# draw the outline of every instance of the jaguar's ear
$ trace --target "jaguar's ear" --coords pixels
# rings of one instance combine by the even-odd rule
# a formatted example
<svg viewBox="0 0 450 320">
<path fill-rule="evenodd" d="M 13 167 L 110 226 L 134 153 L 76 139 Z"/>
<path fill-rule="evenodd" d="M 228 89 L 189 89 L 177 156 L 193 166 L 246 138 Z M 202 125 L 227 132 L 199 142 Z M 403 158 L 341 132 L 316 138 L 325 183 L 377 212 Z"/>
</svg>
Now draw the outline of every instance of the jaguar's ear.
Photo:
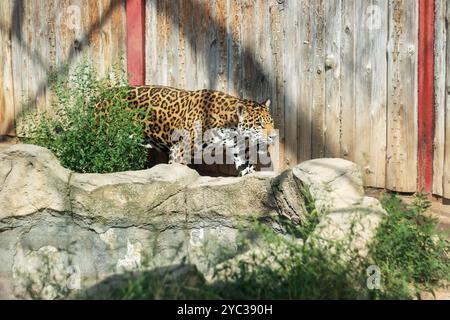
<svg viewBox="0 0 450 320">
<path fill-rule="evenodd" d="M 246 113 L 246 106 L 240 103 L 238 103 L 237 106 L 236 111 L 237 109 L 237 114 L 240 120 L 241 120 L 245 117 Z"/>
<path fill-rule="evenodd" d="M 267 99 L 264 103 L 264 105 L 268 108 L 269 108 L 271 104 L 271 100 L 269 99 Z"/>
</svg>

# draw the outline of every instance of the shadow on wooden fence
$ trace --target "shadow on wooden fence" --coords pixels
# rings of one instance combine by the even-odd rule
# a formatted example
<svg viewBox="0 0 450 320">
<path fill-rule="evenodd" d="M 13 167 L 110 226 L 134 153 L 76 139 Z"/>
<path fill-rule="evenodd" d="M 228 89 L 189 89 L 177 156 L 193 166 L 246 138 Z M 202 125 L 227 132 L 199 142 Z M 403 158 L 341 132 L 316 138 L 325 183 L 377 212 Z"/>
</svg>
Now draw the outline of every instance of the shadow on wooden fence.
<svg viewBox="0 0 450 320">
<path fill-rule="evenodd" d="M 52 65 L 37 51 L 31 49 L 23 38 L 22 31 L 25 4 L 23 0 L 15 0 L 11 16 L 12 25 L 8 26 L 0 24 L 0 32 L 11 35 L 12 40 L 15 40 L 26 54 L 32 61 L 36 61 L 39 65 L 47 74 L 46 78 L 39 83 L 38 88 L 35 94 L 26 98 L 28 108 L 35 105 L 40 96 L 44 94 L 48 90 L 51 74 L 53 72 L 66 75 L 67 70 L 66 66 L 70 66 L 74 61 L 77 55 L 86 47 L 90 45 L 89 40 L 94 33 L 98 32 L 111 16 L 116 7 L 123 4 L 123 0 L 111 0 L 108 7 L 99 18 L 90 25 L 88 30 L 78 39 L 74 40 L 67 56 L 59 66 Z M 7 124 L 5 132 L 12 132 L 15 125 L 15 118 L 10 118 Z"/>
</svg>

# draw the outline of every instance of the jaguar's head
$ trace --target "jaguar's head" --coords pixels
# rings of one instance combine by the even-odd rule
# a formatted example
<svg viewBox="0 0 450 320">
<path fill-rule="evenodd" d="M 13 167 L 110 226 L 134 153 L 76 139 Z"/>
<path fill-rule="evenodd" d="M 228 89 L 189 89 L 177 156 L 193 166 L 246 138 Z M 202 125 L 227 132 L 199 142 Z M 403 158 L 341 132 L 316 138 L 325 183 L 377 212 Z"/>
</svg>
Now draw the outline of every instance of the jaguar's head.
<svg viewBox="0 0 450 320">
<path fill-rule="evenodd" d="M 246 104 L 240 103 L 237 105 L 238 123 L 238 132 L 259 142 L 263 142 L 268 144 L 272 144 L 277 135 L 274 129 L 274 122 L 269 110 L 270 104 L 270 100 L 268 100 L 262 104 L 252 103 Z"/>
</svg>

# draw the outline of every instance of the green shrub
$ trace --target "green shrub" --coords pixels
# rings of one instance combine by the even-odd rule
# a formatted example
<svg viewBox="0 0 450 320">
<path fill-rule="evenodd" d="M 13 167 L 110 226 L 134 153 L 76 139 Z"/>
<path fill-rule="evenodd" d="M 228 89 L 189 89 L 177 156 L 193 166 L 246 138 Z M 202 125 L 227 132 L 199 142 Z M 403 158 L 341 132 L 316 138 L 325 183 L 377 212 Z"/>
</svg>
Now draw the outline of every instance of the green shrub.
<svg viewBox="0 0 450 320">
<path fill-rule="evenodd" d="M 425 290 L 432 290 L 446 281 L 450 281 L 450 245 L 445 236 L 440 234 L 437 229 L 437 220 L 426 214 L 426 210 L 430 206 L 430 202 L 422 195 L 416 195 L 412 204 L 408 206 L 394 194 L 387 194 L 382 199 L 382 204 L 389 214 L 381 225 L 371 249 L 371 256 L 373 263 L 379 266 L 383 277 L 380 291 L 374 291 L 375 297 L 390 298 L 410 298 Z"/>
<path fill-rule="evenodd" d="M 48 148 L 56 154 L 62 165 L 77 172 L 103 173 L 121 171 L 143 169 L 146 162 L 147 151 L 143 146 L 144 139 L 141 125 L 133 119 L 137 116 L 134 111 L 128 110 L 126 97 L 128 88 L 123 71 L 116 65 L 108 77 L 98 80 L 96 71 L 92 64 L 85 60 L 74 68 L 69 77 L 57 75 L 52 76 L 51 88 L 54 95 L 52 112 L 31 113 L 25 114 L 23 120 L 18 127 L 24 142 L 38 145 Z M 109 115 L 100 116 L 96 113 L 95 104 L 99 101 L 110 101 Z"/>
<path fill-rule="evenodd" d="M 222 299 L 356 299 L 364 295 L 364 288 L 360 284 L 365 282 L 365 278 L 358 272 L 361 261 L 358 257 L 350 261 L 345 261 L 341 258 L 345 249 L 345 244 L 334 244 L 334 250 L 310 244 L 305 244 L 300 239 L 283 237 L 266 227 L 262 226 L 258 230 L 263 239 L 264 250 L 250 255 L 250 258 L 239 260 L 237 266 L 232 263 L 223 265 L 216 271 L 221 276 L 208 288 Z"/>
</svg>

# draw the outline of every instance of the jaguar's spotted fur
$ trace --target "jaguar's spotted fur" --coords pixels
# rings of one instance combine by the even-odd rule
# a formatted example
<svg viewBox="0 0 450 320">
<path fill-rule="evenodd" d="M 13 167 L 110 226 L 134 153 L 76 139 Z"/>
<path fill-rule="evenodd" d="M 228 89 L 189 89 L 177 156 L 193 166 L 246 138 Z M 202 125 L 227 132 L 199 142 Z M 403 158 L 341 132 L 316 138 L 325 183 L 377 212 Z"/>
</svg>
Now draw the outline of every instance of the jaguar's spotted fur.
<svg viewBox="0 0 450 320">
<path fill-rule="evenodd" d="M 248 100 L 240 99 L 218 91 L 208 90 L 189 91 L 163 86 L 134 86 L 129 88 L 127 95 L 129 108 L 138 110 L 136 117 L 142 122 L 145 134 L 151 146 L 164 151 L 169 151 L 169 163 L 177 163 L 188 164 L 191 155 L 187 155 L 184 150 L 190 150 L 193 154 L 196 148 L 194 141 L 196 130 L 201 130 L 203 134 L 209 129 L 209 134 L 202 147 L 211 144 L 233 144 L 232 138 L 234 134 L 243 135 L 259 142 L 271 143 L 273 136 L 271 136 L 274 125 L 273 120 L 269 112 L 270 99 L 263 104 Z M 236 151 L 235 156 L 235 165 L 243 174 L 250 172 L 254 169 L 249 161 L 238 156 Z M 173 140 L 174 135 L 180 130 L 185 130 L 190 138 L 184 140 L 184 144 Z M 96 107 L 100 113 L 106 112 L 105 103 L 99 103 Z M 238 151 L 235 143 L 233 147 Z M 188 142 L 190 146 L 185 145 Z"/>
</svg>

